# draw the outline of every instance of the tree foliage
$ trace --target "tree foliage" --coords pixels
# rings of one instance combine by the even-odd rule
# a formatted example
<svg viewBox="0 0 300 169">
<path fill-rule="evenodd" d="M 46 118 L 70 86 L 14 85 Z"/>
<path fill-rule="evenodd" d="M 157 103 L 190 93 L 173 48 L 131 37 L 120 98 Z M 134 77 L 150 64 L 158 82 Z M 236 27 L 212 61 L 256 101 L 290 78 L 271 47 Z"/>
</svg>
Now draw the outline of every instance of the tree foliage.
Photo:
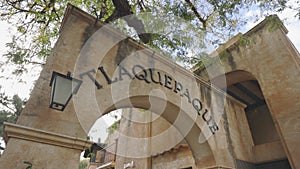
<svg viewBox="0 0 300 169">
<path fill-rule="evenodd" d="M 79 164 L 79 165 L 78 169 L 86 169 L 87 168 L 89 163 L 88 159 L 84 159 L 80 161 Z"/>
<path fill-rule="evenodd" d="M 119 125 L 120 121 L 115 121 L 112 125 L 107 128 L 107 132 L 110 136 L 112 134 L 119 129 Z"/>
<path fill-rule="evenodd" d="M 280 12 L 287 8 L 291 8 L 297 11 L 297 16 L 300 17 L 300 12 L 298 2 L 296 6 L 289 5 L 289 1 L 285 0 L 275 0 L 271 1 L 263 0 L 185 0 L 178 1 L 168 0 L 159 1 L 149 0 L 51 0 L 47 1 L 43 0 L 2 0 L 0 4 L 0 12 L 1 20 L 6 20 L 15 28 L 17 33 L 13 35 L 11 42 L 7 44 L 9 49 L 6 55 L 8 62 L 12 62 L 19 65 L 30 64 L 43 64 L 57 38 L 65 7 L 70 3 L 80 8 L 97 17 L 99 21 L 109 23 L 123 16 L 131 14 L 137 14 L 145 12 L 149 12 L 153 14 L 157 14 L 162 12 L 182 18 L 193 26 L 189 32 L 199 32 L 204 31 L 206 35 L 202 38 L 206 38 L 217 45 L 225 41 L 240 29 L 240 27 L 250 20 L 256 19 L 275 12 Z M 197 55 L 190 57 L 186 57 L 189 53 L 188 44 L 181 42 L 181 37 L 177 38 L 170 35 L 169 38 L 162 36 L 140 34 L 137 39 L 149 45 L 166 51 L 175 55 L 174 59 L 178 59 L 182 61 L 187 61 L 191 63 L 197 62 Z M 139 33 L 139 28 L 132 25 L 132 22 L 143 24 L 141 20 L 135 18 L 125 20 L 127 25 L 135 28 L 135 32 Z M 261 11 L 261 15 L 249 16 L 245 16 L 245 13 L 250 10 L 257 10 Z M 19 66 L 17 73 L 22 73 L 25 67 Z"/>
<path fill-rule="evenodd" d="M 18 95 L 15 95 L 11 98 L 9 98 L 2 93 L 0 99 L 0 104 L 2 105 L 2 109 L 0 112 L 0 137 L 3 137 L 3 126 L 4 122 L 15 123 L 20 115 L 22 110 L 23 110 L 25 103 L 25 101 L 21 99 Z"/>
</svg>

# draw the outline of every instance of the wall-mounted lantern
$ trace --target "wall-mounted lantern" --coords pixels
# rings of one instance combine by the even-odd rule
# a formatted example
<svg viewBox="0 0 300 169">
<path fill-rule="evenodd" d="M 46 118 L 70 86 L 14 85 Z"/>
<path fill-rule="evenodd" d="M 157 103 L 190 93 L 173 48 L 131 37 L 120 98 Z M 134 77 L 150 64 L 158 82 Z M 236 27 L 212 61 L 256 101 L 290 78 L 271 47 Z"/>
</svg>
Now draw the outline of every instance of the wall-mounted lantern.
<svg viewBox="0 0 300 169">
<path fill-rule="evenodd" d="M 50 83 L 51 88 L 50 103 L 50 108 L 62 111 L 64 110 L 71 98 L 73 94 L 76 94 L 82 82 L 82 81 L 71 77 L 71 73 L 69 71 L 66 76 L 57 72 L 53 71 L 52 77 Z"/>
</svg>

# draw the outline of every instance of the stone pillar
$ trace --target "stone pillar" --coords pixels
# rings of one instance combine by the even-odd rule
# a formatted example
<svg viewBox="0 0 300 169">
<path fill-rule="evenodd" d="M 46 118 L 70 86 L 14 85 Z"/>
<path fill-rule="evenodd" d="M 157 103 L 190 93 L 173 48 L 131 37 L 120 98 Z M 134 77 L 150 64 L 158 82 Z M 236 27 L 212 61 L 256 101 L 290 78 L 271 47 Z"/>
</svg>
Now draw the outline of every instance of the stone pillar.
<svg viewBox="0 0 300 169">
<path fill-rule="evenodd" d="M 132 108 L 129 109 L 123 109 L 122 116 L 123 116 L 120 123 L 120 134 L 118 142 L 117 156 L 116 161 L 116 168 L 131 168 L 130 166 L 132 165 L 136 168 L 141 169 L 150 169 L 150 137 L 151 133 L 150 132 L 151 112 L 147 111 L 141 111 L 140 109 Z M 136 142 L 131 141 L 137 139 L 141 139 Z"/>
<path fill-rule="evenodd" d="M 87 148 L 91 146 L 92 142 L 78 138 L 68 136 L 23 126 L 15 124 L 5 123 L 4 126 L 5 135 L 4 137 L 7 144 L 6 149 L 0 159 L 1 168 L 13 169 L 14 168 L 25 168 L 30 165 L 23 162 L 28 162 L 32 164 L 32 168 L 41 168 L 45 169 L 62 168 L 78 168 L 80 153 Z"/>
</svg>

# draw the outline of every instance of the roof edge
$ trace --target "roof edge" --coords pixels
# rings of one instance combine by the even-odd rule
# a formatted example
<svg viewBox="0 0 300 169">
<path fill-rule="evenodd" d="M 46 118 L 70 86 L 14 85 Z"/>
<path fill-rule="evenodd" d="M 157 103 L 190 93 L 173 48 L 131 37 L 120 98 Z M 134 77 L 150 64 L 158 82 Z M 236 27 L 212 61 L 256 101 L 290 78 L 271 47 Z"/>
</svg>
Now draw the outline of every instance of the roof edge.
<svg viewBox="0 0 300 169">
<path fill-rule="evenodd" d="M 273 19 L 273 21 L 281 23 L 278 29 L 281 29 L 286 35 L 288 32 L 288 30 L 278 16 L 279 15 L 274 14 L 274 15 L 267 16 L 266 18 L 259 23 L 243 34 L 242 33 L 238 33 L 230 39 L 224 44 L 220 46 L 215 50 L 211 53 L 209 55 L 210 58 L 213 58 L 219 55 L 220 53 L 221 52 L 225 50 L 233 50 L 237 45 L 238 47 L 238 42 L 241 37 L 250 36 L 262 29 L 266 26 L 269 26 L 266 24 L 269 24 L 270 20 L 268 19 Z M 199 66 L 195 65 L 197 66 L 192 67 L 191 70 L 193 72 L 197 71 L 199 68 Z"/>
<path fill-rule="evenodd" d="M 274 19 L 274 21 L 278 22 L 282 25 L 278 28 L 281 29 L 286 35 L 288 32 L 288 30 L 278 16 L 279 15 L 273 14 L 275 15 L 270 15 L 268 16 L 263 20 L 255 26 L 249 30 L 245 33 L 242 35 L 247 36 L 249 36 L 266 26 L 268 26 L 267 24 L 269 23 L 269 19 Z"/>
<path fill-rule="evenodd" d="M 86 21 L 92 23 L 100 25 L 98 26 L 104 25 L 100 22 L 99 22 L 97 18 L 83 10 L 77 7 L 70 3 L 68 3 L 63 18 L 60 29 L 59 28 L 59 33 L 64 29 L 65 23 L 67 19 L 68 19 L 70 15 L 75 15 Z"/>
</svg>

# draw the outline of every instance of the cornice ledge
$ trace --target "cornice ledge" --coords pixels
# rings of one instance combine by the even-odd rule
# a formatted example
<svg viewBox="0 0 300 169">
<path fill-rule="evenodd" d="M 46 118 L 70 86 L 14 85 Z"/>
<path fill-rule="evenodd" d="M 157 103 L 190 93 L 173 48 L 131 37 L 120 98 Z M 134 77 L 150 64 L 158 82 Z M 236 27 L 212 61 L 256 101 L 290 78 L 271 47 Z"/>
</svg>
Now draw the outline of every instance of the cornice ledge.
<svg viewBox="0 0 300 169">
<path fill-rule="evenodd" d="M 8 142 L 10 138 L 14 138 L 24 140 L 41 143 L 51 145 L 74 149 L 82 151 L 90 147 L 93 143 L 93 142 L 79 138 L 69 136 L 55 133 L 46 131 L 44 130 L 36 129 L 29 127 L 23 126 L 16 124 L 6 123 L 5 121 L 4 126 L 4 138 L 6 143 Z"/>
</svg>

